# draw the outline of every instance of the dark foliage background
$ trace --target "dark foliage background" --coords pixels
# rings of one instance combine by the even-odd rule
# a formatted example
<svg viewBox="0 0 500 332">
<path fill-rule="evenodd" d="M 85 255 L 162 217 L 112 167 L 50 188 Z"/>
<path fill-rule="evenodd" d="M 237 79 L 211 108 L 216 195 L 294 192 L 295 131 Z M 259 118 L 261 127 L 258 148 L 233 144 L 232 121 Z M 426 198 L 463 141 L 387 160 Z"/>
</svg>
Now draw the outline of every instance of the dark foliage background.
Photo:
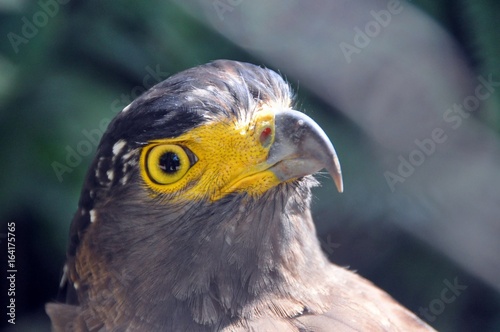
<svg viewBox="0 0 500 332">
<path fill-rule="evenodd" d="M 0 236 L 1 304 L 4 309 L 8 302 L 5 272 L 7 268 L 5 239 L 8 222 L 16 222 L 16 325 L 8 324 L 6 312 L 0 315 L 0 328 L 10 331 L 48 331 L 49 322 L 43 311 L 43 304 L 55 298 L 63 264 L 69 224 L 76 207 L 84 175 L 95 151 L 97 138 L 108 120 L 152 84 L 178 71 L 221 57 L 256 63 L 281 71 L 298 91 L 299 105 L 327 129 L 339 152 L 346 180 L 346 193 L 336 194 L 333 185 L 326 176 L 319 176 L 324 185 L 316 191 L 314 210 L 319 235 L 329 258 L 340 265 L 348 266 L 374 282 L 438 329 L 445 331 L 500 331 L 500 281 L 450 254 L 438 243 L 414 232 L 418 225 L 414 220 L 435 220 L 434 201 L 423 192 L 415 195 L 391 193 L 372 149 L 373 137 L 338 105 L 333 105 L 294 71 L 247 44 L 221 35 L 203 15 L 219 18 L 218 27 L 233 29 L 225 19 L 231 15 L 243 17 L 250 0 L 206 1 L 203 7 L 209 14 L 198 11 L 180 1 L 71 1 L 55 0 L 27 1 L 7 0 L 0 2 L 0 148 L 2 152 L 0 200 Z M 500 32 L 499 28 L 500 4 L 492 0 L 479 1 L 419 1 L 404 2 L 405 6 L 416 6 L 418 15 L 427 16 L 448 33 L 465 60 L 464 66 L 474 74 L 500 78 Z M 500 128 L 499 95 L 497 92 L 482 109 L 471 116 L 481 124 L 476 131 L 486 131 L 497 142 Z M 421 308 L 429 308 L 433 300 L 440 298 L 447 281 L 456 280 L 467 288 L 430 320 L 421 314 Z M 262 32 L 275 37 L 277 46 L 288 42 L 280 39 L 281 29 L 301 33 L 292 19 L 274 30 Z M 480 254 L 497 257 L 496 249 L 481 245 L 489 242 L 478 237 L 475 242 Z M 484 199 L 480 191 L 468 191 L 469 187 L 463 187 L 472 206 Z M 425 229 L 430 238 L 438 232 L 446 243 L 449 228 L 430 227 Z M 253 15 L 268 17 L 270 9 L 263 2 Z M 304 53 L 317 51 L 305 43 L 291 48 Z M 69 166 L 64 173 L 57 175 L 54 162 Z M 498 233 L 484 232 L 498 239 L 500 235 L 499 224 L 492 226 Z M 470 220 L 471 224 L 483 227 L 479 216 Z M 81 152 L 68 163 L 68 155 L 77 150 Z M 438 220 L 448 225 L 454 223 L 445 216 Z M 500 198 L 498 188 L 487 196 Z M 492 209 L 493 218 L 500 219 L 499 210 Z M 416 33 L 411 26 L 402 25 L 408 33 Z M 498 144 L 486 153 L 498 154 Z M 359 74 L 364 72 L 360 67 L 348 67 Z M 408 211 L 419 218 L 404 217 Z M 352 40 L 352 25 L 346 31 Z M 306 71 L 310 62 L 304 59 L 303 64 Z M 465 155 L 464 163 L 474 162 Z M 376 64 L 379 59 L 374 55 L 371 60 Z M 485 263 L 485 271 L 492 266 Z M 283 53 L 284 60 L 291 54 Z M 435 190 L 430 184 L 426 189 Z M 427 79 L 438 80 L 430 75 Z"/>
</svg>

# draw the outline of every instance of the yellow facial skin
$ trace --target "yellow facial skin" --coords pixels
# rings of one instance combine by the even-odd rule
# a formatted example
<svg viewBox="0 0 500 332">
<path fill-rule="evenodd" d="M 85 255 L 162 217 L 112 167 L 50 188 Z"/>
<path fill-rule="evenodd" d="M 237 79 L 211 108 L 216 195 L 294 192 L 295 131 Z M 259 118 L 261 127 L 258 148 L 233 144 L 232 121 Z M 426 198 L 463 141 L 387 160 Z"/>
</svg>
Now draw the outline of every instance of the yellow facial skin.
<svg viewBox="0 0 500 332">
<path fill-rule="evenodd" d="M 262 110 L 255 113 L 255 117 L 248 122 L 214 122 L 195 128 L 176 138 L 151 141 L 148 145 L 143 148 L 140 159 L 141 175 L 146 185 L 156 193 L 161 194 L 173 195 L 173 199 L 192 200 L 208 199 L 214 202 L 230 193 L 237 192 L 243 192 L 253 196 L 260 195 L 281 182 L 272 171 L 267 169 L 273 165 L 266 164 L 266 160 L 273 142 L 275 133 L 274 112 L 267 110 Z M 160 158 L 165 158 L 165 153 L 175 153 L 178 157 L 174 159 L 177 170 L 169 174 L 158 167 Z M 190 161 L 185 149 L 189 149 L 196 158 L 195 164 L 190 165 Z"/>
</svg>

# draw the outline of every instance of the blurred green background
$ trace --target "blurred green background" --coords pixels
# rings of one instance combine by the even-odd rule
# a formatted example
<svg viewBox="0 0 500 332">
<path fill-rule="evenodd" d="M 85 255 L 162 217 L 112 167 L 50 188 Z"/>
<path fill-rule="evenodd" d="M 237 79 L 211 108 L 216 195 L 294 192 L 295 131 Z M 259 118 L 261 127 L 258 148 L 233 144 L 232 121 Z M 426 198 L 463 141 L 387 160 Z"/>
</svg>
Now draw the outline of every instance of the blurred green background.
<svg viewBox="0 0 500 332">
<path fill-rule="evenodd" d="M 257 18 L 270 23 L 277 8 L 259 1 L 252 4 L 247 0 L 194 1 L 187 4 L 180 1 L 109 1 L 5 0 L 0 3 L 0 144 L 2 150 L 0 227 L 2 284 L 1 295 L 3 309 L 7 304 L 6 261 L 7 253 L 5 238 L 8 222 L 16 222 L 16 326 L 8 324 L 6 314 L 2 314 L 0 328 L 10 331 L 49 331 L 49 322 L 42 305 L 55 298 L 64 261 L 69 224 L 76 208 L 82 182 L 95 150 L 97 138 L 109 119 L 150 86 L 181 70 L 219 58 L 247 61 L 279 70 L 298 92 L 298 105 L 325 127 L 339 153 L 345 176 L 346 192 L 339 196 L 326 176 L 320 176 L 323 186 L 315 192 L 314 213 L 324 250 L 332 261 L 357 271 L 381 287 L 437 329 L 445 331 L 500 331 L 500 305 L 497 249 L 485 244 L 500 242 L 500 217 L 497 206 L 492 205 L 488 220 L 471 212 L 470 225 L 485 237 L 475 235 L 473 248 L 467 230 L 457 238 L 450 230 L 460 231 L 460 227 L 440 209 L 442 202 L 454 204 L 447 196 L 439 176 L 421 167 L 419 187 L 412 187 L 412 179 L 397 184 L 399 191 L 391 192 L 387 185 L 381 160 L 396 160 L 403 149 L 383 155 L 373 151 L 391 150 L 381 137 L 379 141 L 358 118 L 370 118 L 374 112 L 358 117 L 346 111 L 343 103 L 332 102 L 312 84 L 315 80 L 301 76 L 317 58 L 332 62 L 328 69 L 363 80 L 369 69 L 357 63 L 350 64 L 324 50 L 327 44 L 338 51 L 340 41 L 352 42 L 357 24 L 329 19 L 320 2 L 307 5 L 308 13 L 318 13 L 317 20 L 308 21 L 307 26 L 318 29 L 315 35 L 304 35 L 299 22 L 305 11 L 291 11 L 286 18 L 277 18 L 273 29 L 262 30 L 250 20 Z M 403 57 L 399 52 L 435 33 L 450 41 L 455 56 L 460 58 L 461 72 L 471 73 L 449 81 L 475 86 L 475 76 L 500 78 L 500 4 L 494 1 L 420 1 L 403 2 L 408 17 L 420 20 L 427 29 L 414 28 L 411 21 L 393 19 L 387 29 L 398 30 L 390 54 L 396 60 Z M 497 158 L 500 127 L 499 105 L 500 93 L 495 93 L 471 116 L 477 124 L 470 132 L 489 136 L 485 146 L 480 138 L 470 139 L 467 131 L 452 144 L 474 144 L 472 151 L 482 150 L 484 158 Z M 358 56 L 375 67 L 383 65 L 383 43 L 385 31 L 380 31 Z M 365 15 L 359 22 L 366 22 L 371 9 L 382 10 L 387 2 L 359 1 L 367 8 L 362 12 L 353 11 L 349 1 L 334 1 L 336 16 Z M 498 186 L 486 191 L 464 184 L 461 191 L 471 206 L 500 199 Z M 452 302 L 440 307 L 439 300 L 444 289 L 456 280 L 467 287 Z M 328 29 L 344 33 L 344 39 L 320 40 Z M 424 105 L 428 98 L 418 87 L 410 88 L 407 95 L 419 97 Z M 252 45 L 252 38 L 274 38 L 273 46 Z M 421 82 L 440 82 L 441 73 L 422 74 Z M 439 43 L 430 52 L 437 60 L 449 46 Z M 416 54 L 413 64 L 424 72 L 427 59 Z M 366 89 L 346 104 L 351 105 L 368 97 L 370 89 Z M 435 160 L 449 160 L 446 152 L 427 157 L 429 166 Z M 490 168 L 478 167 L 477 174 L 499 169 L 496 159 Z M 463 152 L 462 164 L 473 163 L 477 158 Z M 347 79 L 331 80 L 321 86 L 349 83 Z M 394 91 L 376 92 L 382 98 L 391 99 Z M 443 174 L 452 174 L 456 167 L 438 167 Z M 417 114 L 415 124 L 429 122 L 426 116 Z M 292 43 L 284 37 L 287 33 L 297 36 L 299 42 Z M 453 255 L 457 248 L 476 253 Z M 272 52 L 272 47 L 283 48 L 282 54 Z M 421 313 L 423 308 L 431 311 L 431 318 Z M 299 6 L 298 1 L 290 1 L 286 6 Z M 392 127 L 398 126 L 397 117 L 392 117 Z M 402 67 L 399 72 L 403 76 L 409 67 Z M 238 28 L 244 37 L 235 38 Z M 382 88 L 389 79 L 377 82 Z M 377 119 L 385 121 L 384 115 L 377 114 Z M 500 174 L 492 171 L 489 180 Z M 461 176 L 454 178 L 453 184 L 459 183 Z M 289 58 L 299 59 L 292 66 Z M 433 89 L 439 98 L 441 89 Z"/>
</svg>

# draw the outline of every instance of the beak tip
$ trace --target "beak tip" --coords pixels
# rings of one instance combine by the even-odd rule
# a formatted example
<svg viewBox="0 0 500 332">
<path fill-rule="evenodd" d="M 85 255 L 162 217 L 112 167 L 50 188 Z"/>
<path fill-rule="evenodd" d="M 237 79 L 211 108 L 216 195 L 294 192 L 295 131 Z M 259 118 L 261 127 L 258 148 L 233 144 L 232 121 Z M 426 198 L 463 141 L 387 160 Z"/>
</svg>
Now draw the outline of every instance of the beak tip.
<svg viewBox="0 0 500 332">
<path fill-rule="evenodd" d="M 333 175 L 333 178 L 336 186 L 339 193 L 343 193 L 344 190 L 342 177 L 341 173 L 337 173 Z"/>
<path fill-rule="evenodd" d="M 342 193 L 344 190 L 342 174 L 340 163 L 337 155 L 332 145 L 332 150 L 333 158 L 331 159 L 333 162 L 329 162 L 325 168 L 327 169 L 333 180 L 339 193 Z"/>
</svg>

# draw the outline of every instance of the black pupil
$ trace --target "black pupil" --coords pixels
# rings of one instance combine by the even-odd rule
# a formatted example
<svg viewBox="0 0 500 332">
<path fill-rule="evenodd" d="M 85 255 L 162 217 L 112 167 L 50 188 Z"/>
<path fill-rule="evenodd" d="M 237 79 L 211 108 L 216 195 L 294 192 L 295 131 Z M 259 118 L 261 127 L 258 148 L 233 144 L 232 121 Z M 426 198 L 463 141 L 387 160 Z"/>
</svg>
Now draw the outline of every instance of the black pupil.
<svg viewBox="0 0 500 332">
<path fill-rule="evenodd" d="M 171 174 L 176 172 L 180 169 L 181 165 L 181 162 L 179 157 L 176 153 L 172 152 L 167 152 L 160 157 L 159 164 L 160 169 L 161 169 L 165 172 Z"/>
</svg>

